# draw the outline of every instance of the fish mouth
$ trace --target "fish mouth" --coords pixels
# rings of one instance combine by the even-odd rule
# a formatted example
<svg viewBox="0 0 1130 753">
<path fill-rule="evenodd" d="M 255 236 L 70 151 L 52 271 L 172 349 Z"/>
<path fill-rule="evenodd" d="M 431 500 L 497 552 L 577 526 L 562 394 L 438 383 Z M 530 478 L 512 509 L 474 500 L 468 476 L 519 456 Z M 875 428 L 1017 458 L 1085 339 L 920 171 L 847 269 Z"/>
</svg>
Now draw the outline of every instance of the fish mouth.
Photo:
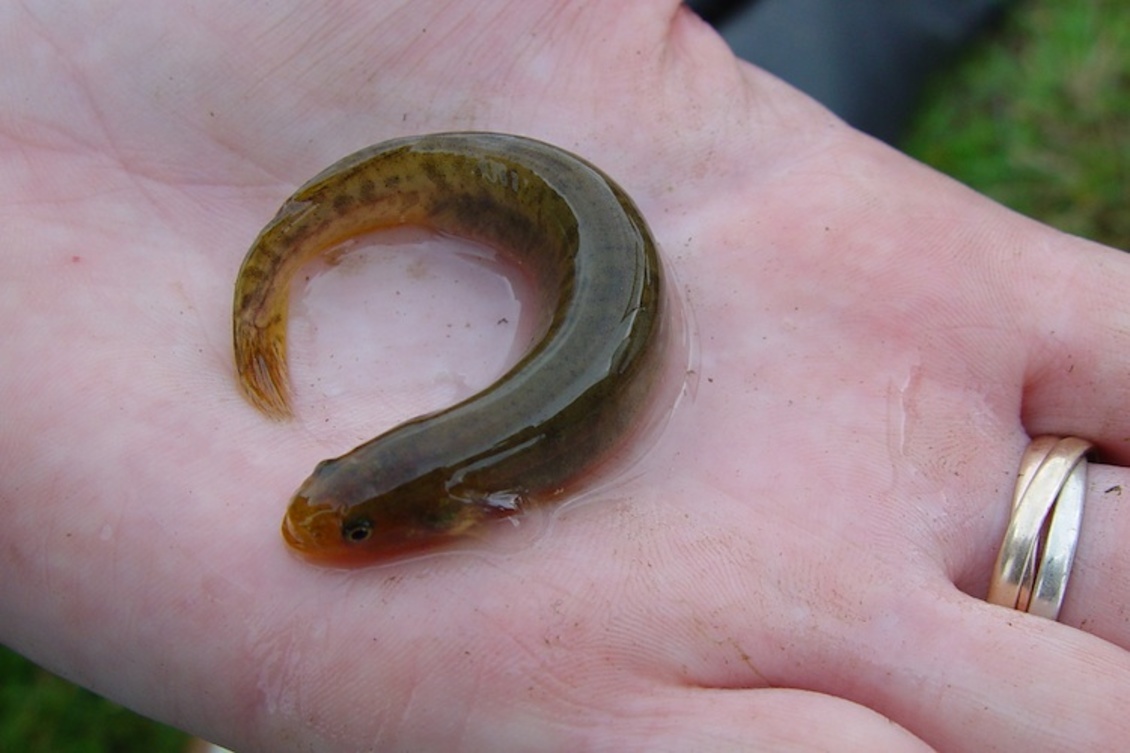
<svg viewBox="0 0 1130 753">
<path fill-rule="evenodd" d="M 292 500 L 282 523 L 282 535 L 288 546 L 306 556 L 332 555 L 344 549 L 341 537 L 342 518 L 335 506 L 323 503 L 313 504 L 304 496 L 296 496 Z"/>
</svg>

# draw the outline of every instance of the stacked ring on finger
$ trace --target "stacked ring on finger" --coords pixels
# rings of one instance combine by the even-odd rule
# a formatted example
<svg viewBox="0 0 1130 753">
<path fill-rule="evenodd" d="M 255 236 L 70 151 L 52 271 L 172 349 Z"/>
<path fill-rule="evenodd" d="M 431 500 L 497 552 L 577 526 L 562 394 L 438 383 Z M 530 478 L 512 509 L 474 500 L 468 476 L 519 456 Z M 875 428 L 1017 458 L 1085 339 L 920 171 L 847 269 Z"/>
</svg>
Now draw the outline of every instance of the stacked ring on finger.
<svg viewBox="0 0 1130 753">
<path fill-rule="evenodd" d="M 1058 619 L 1078 540 L 1086 491 L 1087 453 L 1092 447 L 1091 443 L 1075 437 L 1062 438 L 1043 436 L 1035 439 L 1028 445 L 1021 462 L 1013 498 L 1012 515 L 995 564 L 988 595 L 989 602 L 1052 619 Z"/>
</svg>

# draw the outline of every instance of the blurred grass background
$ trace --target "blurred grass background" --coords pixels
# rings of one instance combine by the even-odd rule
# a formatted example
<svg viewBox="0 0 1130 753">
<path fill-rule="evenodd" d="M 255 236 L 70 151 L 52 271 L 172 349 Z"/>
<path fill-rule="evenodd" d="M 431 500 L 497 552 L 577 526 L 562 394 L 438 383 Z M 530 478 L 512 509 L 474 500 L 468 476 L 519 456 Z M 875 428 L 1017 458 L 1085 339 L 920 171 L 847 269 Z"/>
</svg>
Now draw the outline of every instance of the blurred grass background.
<svg viewBox="0 0 1130 753">
<path fill-rule="evenodd" d="M 188 738 L 180 732 L 148 720 L 49 673 L 5 648 L 0 650 L 0 751 L 10 753 L 179 753 L 185 749 Z"/>
<path fill-rule="evenodd" d="M 1130 251 L 1130 11 L 1124 0 L 1019 0 L 1001 27 L 972 47 L 956 67 L 939 78 L 927 91 L 920 111 L 903 144 L 904 151 L 1019 212 L 1065 231 Z"/>
<path fill-rule="evenodd" d="M 1021 0 L 1003 22 L 928 88 L 920 111 L 903 144 L 905 151 L 1008 206 L 1068 232 L 1130 250 L 1130 17 L 1123 0 Z M 184 750 L 187 738 L 49 674 L 6 649 L 0 648 L 0 750 L 27 753 L 171 753 Z"/>
</svg>

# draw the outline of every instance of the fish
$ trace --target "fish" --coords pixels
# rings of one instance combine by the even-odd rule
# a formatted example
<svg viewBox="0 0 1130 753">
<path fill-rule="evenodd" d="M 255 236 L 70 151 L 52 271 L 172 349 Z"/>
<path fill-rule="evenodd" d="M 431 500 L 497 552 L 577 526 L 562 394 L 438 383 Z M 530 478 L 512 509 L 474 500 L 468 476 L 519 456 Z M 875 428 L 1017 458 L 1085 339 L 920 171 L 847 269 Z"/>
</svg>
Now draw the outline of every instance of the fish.
<svg viewBox="0 0 1130 753">
<path fill-rule="evenodd" d="M 253 242 L 236 277 L 233 312 L 234 355 L 239 387 L 249 402 L 272 420 L 293 415 L 286 359 L 286 328 L 291 281 L 304 264 L 362 234 L 403 226 L 415 226 L 498 249 L 531 275 L 543 304 L 529 349 L 493 384 L 450 407 L 403 423 L 337 457 L 320 462 L 294 495 L 283 519 L 282 536 L 291 549 L 311 561 L 349 566 L 427 550 L 480 531 L 484 525 L 560 499 L 624 440 L 642 417 L 661 371 L 668 311 L 663 270 L 655 239 L 636 204 L 618 184 L 590 162 L 551 144 L 523 136 L 483 132 L 448 132 L 398 138 L 364 148 L 326 168 L 292 194 Z"/>
</svg>

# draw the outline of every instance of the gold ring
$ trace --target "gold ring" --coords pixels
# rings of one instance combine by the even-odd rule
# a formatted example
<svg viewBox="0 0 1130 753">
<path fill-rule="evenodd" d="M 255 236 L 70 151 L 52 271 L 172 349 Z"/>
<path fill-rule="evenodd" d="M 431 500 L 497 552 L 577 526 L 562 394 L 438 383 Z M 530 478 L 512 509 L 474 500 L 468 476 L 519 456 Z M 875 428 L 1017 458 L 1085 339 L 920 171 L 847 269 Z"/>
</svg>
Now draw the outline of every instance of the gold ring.
<svg viewBox="0 0 1130 753">
<path fill-rule="evenodd" d="M 1056 620 L 1061 607 L 1077 544 L 1086 489 L 1087 453 L 1093 446 L 1084 439 L 1043 436 L 1035 439 L 1030 443 L 1022 459 L 1014 493 L 1011 518 L 996 561 L 988 595 L 989 602 Z"/>
</svg>

